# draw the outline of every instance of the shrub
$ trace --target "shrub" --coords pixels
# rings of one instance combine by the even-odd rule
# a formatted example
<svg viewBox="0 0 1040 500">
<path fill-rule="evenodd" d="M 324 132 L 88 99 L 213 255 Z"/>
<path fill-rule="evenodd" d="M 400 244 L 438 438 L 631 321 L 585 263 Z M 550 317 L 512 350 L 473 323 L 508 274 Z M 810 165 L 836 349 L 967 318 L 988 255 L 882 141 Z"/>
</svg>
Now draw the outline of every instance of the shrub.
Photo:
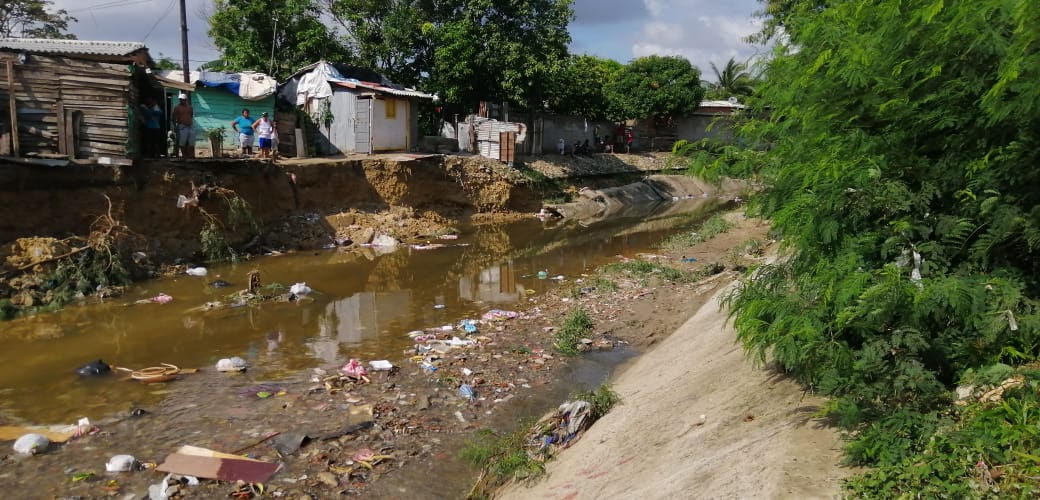
<svg viewBox="0 0 1040 500">
<path fill-rule="evenodd" d="M 581 339 L 587 335 L 593 328 L 594 324 L 591 318 L 583 308 L 579 307 L 570 312 L 560 329 L 555 333 L 554 338 L 553 346 L 556 351 L 567 356 L 575 356 L 579 354 L 578 345 Z"/>
</svg>

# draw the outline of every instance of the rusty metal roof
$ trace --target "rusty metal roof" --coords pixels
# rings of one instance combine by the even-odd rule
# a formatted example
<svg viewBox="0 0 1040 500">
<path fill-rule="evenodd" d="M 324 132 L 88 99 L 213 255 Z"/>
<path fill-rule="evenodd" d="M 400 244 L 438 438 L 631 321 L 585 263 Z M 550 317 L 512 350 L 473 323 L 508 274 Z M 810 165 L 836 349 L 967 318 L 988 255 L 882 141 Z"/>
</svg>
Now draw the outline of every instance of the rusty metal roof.
<svg viewBox="0 0 1040 500">
<path fill-rule="evenodd" d="M 33 53 L 73 54 L 107 56 L 127 56 L 139 50 L 147 48 L 145 44 L 139 42 L 97 41 L 54 39 L 8 38 L 0 38 L 0 49 Z"/>
</svg>

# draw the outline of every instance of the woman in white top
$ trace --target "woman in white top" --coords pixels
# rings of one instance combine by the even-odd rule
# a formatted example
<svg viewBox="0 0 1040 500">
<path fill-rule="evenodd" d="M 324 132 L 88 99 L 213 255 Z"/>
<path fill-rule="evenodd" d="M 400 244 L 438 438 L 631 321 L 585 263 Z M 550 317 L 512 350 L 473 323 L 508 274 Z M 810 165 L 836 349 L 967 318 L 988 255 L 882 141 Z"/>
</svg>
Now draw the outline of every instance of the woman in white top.
<svg viewBox="0 0 1040 500">
<path fill-rule="evenodd" d="M 260 158 L 266 158 L 270 157 L 272 142 L 272 134 L 274 130 L 274 126 L 270 120 L 267 112 L 263 112 L 260 119 L 253 124 L 253 127 L 257 134 L 259 139 Z"/>
</svg>

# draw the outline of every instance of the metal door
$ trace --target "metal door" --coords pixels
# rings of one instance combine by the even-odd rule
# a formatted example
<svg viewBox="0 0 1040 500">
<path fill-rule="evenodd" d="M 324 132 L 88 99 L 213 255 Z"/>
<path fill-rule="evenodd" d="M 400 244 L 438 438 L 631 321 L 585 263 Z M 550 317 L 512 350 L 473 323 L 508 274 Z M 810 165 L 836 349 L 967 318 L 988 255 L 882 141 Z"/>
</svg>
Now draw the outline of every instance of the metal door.
<svg viewBox="0 0 1040 500">
<path fill-rule="evenodd" d="M 356 111 L 354 123 L 355 147 L 355 152 L 359 153 L 368 154 L 372 153 L 371 120 L 373 98 L 358 98 L 356 105 Z"/>
</svg>

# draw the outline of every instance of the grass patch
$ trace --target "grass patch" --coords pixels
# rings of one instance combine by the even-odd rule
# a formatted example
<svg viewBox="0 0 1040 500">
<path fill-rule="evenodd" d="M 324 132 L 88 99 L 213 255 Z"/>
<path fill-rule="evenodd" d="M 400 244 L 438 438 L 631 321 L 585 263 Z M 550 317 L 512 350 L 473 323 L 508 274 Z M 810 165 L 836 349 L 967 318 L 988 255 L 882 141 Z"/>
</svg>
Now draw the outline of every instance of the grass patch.
<svg viewBox="0 0 1040 500">
<path fill-rule="evenodd" d="M 571 311 L 560 328 L 554 336 L 553 346 L 556 351 L 567 356 L 576 356 L 581 353 L 578 349 L 578 343 L 584 337 L 593 329 L 594 324 L 591 318 L 585 310 L 579 307 Z"/>
<path fill-rule="evenodd" d="M 668 281 L 675 282 L 684 282 L 689 280 L 690 278 L 687 274 L 677 269 L 667 266 L 643 260 L 630 260 L 623 262 L 611 263 L 604 267 L 604 271 L 610 273 L 620 273 L 627 274 L 647 279 L 653 276 L 656 276 Z"/>
<path fill-rule="evenodd" d="M 545 473 L 544 463 L 532 457 L 527 451 L 526 438 L 531 425 L 524 423 L 517 431 L 506 434 L 499 434 L 487 429 L 478 431 L 475 437 L 466 443 L 459 456 L 462 460 L 482 470 L 481 475 L 473 489 L 466 497 L 470 499 L 487 498 L 493 490 L 511 480 L 522 480 L 534 478 Z"/>
<path fill-rule="evenodd" d="M 673 235 L 662 242 L 658 247 L 669 250 L 676 250 L 685 248 L 708 241 L 732 229 L 734 225 L 726 220 L 721 214 L 716 214 L 708 219 L 693 231 L 683 232 Z"/>
<path fill-rule="evenodd" d="M 533 191 L 540 197 L 543 202 L 550 203 L 565 203 L 571 201 L 572 197 L 570 193 L 566 191 L 566 185 L 559 180 L 550 178 L 535 169 L 525 166 L 521 166 L 516 169 L 526 177 L 530 184 Z"/>
<path fill-rule="evenodd" d="M 575 399 L 590 403 L 590 417 L 593 422 L 605 415 L 620 401 L 620 396 L 607 384 L 602 384 L 597 389 L 589 391 L 580 391 L 575 395 Z"/>
</svg>

